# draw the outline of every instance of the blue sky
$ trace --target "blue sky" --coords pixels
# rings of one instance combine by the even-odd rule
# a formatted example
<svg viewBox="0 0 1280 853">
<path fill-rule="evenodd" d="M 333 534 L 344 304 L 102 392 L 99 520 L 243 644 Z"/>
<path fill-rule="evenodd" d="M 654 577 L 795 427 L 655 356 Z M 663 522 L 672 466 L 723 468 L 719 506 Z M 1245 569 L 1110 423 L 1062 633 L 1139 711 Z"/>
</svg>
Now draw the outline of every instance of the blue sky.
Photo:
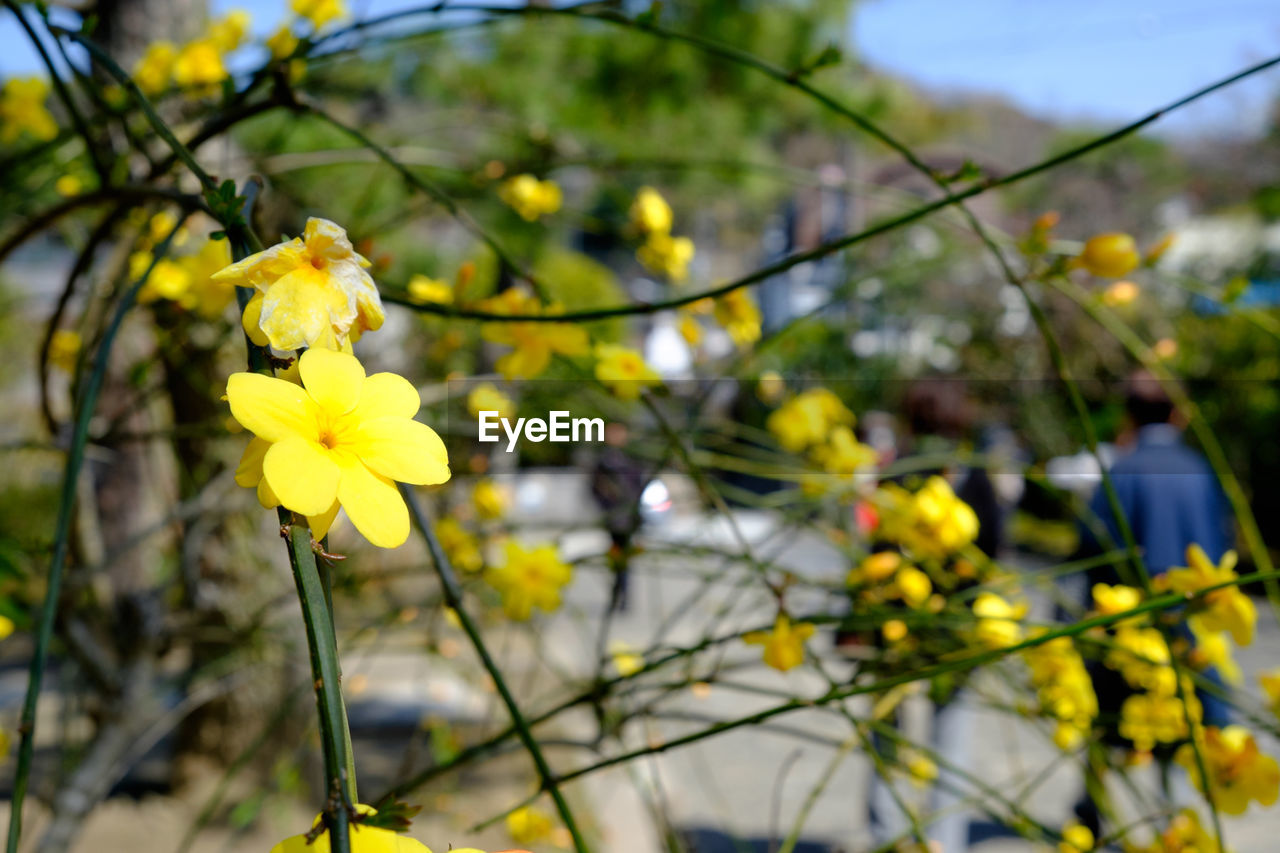
<svg viewBox="0 0 1280 853">
<path fill-rule="evenodd" d="M 942 96 L 958 93 L 988 93 L 1003 96 L 1037 116 L 1115 124 L 1137 117 L 1193 89 L 1280 52 L 1280 3 L 1255 0 L 884 0 L 863 0 L 854 16 L 852 39 L 861 58 Z M 1272 96 L 1280 91 L 1280 71 L 1273 70 L 1207 99 L 1157 125 L 1157 131 L 1180 134 L 1245 134 L 1257 132 L 1266 120 Z M 0 75 L 38 71 L 39 62 L 8 14 L 0 15 Z M 215 11 L 238 7 L 252 11 L 258 30 L 265 30 L 283 16 L 286 0 L 213 0 Z M 423 0 L 350 0 L 357 16 L 422 5 Z"/>
</svg>

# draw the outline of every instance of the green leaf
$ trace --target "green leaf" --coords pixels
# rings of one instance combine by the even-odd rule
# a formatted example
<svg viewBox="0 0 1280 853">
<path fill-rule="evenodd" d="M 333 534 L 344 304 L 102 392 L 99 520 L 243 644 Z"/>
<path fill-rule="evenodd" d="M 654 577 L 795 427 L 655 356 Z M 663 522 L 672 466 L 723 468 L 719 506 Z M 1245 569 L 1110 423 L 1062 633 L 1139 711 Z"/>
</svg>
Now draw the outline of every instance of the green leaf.
<svg viewBox="0 0 1280 853">
<path fill-rule="evenodd" d="M 395 799 L 394 795 L 389 795 L 381 800 L 374 806 L 377 814 L 359 815 L 354 822 L 365 825 L 385 829 L 400 833 L 406 832 L 411 825 L 412 818 L 421 810 L 421 805 L 412 805 Z"/>
</svg>

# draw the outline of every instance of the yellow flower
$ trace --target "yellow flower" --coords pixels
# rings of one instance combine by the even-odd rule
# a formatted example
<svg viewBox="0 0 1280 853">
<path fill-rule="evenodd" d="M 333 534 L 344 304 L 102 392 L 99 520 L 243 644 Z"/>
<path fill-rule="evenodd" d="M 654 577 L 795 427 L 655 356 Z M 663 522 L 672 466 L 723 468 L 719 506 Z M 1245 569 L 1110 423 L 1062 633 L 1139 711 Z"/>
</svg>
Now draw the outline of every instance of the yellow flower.
<svg viewBox="0 0 1280 853">
<path fill-rule="evenodd" d="M 1114 282 L 1102 292 L 1101 297 L 1102 304 L 1112 307 L 1121 307 L 1129 305 L 1136 301 L 1140 292 L 1139 286 L 1131 281 L 1123 280 Z"/>
<path fill-rule="evenodd" d="M 354 823 L 350 827 L 351 853 L 431 853 L 430 849 L 420 842 L 387 829 Z M 313 842 L 303 833 L 286 839 L 273 847 L 269 853 L 330 853 L 331 847 L 327 828 Z M 376 814 L 376 810 L 361 803 L 356 810 L 363 815 Z M 321 818 L 317 816 L 316 825 L 320 823 Z"/>
<path fill-rule="evenodd" d="M 789 452 L 798 453 L 811 446 L 825 442 L 835 426 L 851 426 L 854 422 L 854 417 L 835 394 L 825 388 L 814 388 L 796 395 L 770 414 L 766 422 L 767 429 L 778 439 L 780 445 Z"/>
<path fill-rule="evenodd" d="M 906 637 L 908 633 L 908 627 L 904 621 L 897 619 L 892 619 L 885 622 L 882 626 L 881 633 L 886 642 L 893 643 L 898 642 Z"/>
<path fill-rule="evenodd" d="M 1003 648 L 1017 644 L 1023 638 L 1019 621 L 1025 615 L 1026 605 L 1014 606 L 995 593 L 983 592 L 975 599 L 972 610 L 978 621 L 974 632 L 980 642 L 992 648 Z"/>
<path fill-rule="evenodd" d="M 541 181 L 533 175 L 525 173 L 509 179 L 499 188 L 499 198 L 527 221 L 535 221 L 543 216 L 553 214 L 560 209 L 562 198 L 561 190 L 555 182 L 549 180 Z"/>
<path fill-rule="evenodd" d="M 626 678 L 640 671 L 645 666 L 645 660 L 643 655 L 636 652 L 626 643 L 620 640 L 616 640 L 610 643 L 609 650 L 614 666 L 620 676 Z"/>
<path fill-rule="evenodd" d="M 1226 814 L 1241 815 L 1246 811 L 1251 800 L 1255 800 L 1265 808 L 1275 803 L 1280 792 L 1280 768 L 1275 759 L 1260 753 L 1254 736 L 1245 727 L 1233 725 L 1220 729 L 1212 726 L 1204 729 L 1201 750 L 1216 806 Z M 1186 768 L 1197 788 L 1205 793 L 1204 781 L 1200 774 L 1192 745 L 1188 742 L 1178 749 L 1175 759 Z"/>
<path fill-rule="evenodd" d="M 901 555 L 893 551 L 882 551 L 867 556 L 858 566 L 851 570 L 847 578 L 847 584 L 851 586 L 866 582 L 871 583 L 877 583 L 893 576 L 904 563 Z"/>
<path fill-rule="evenodd" d="M 1259 673 L 1259 683 L 1266 697 L 1272 713 L 1280 717 L 1280 668 L 1267 673 Z"/>
<path fill-rule="evenodd" d="M 303 235 L 247 257 L 212 276 L 215 280 L 258 290 L 245 308 L 243 326 L 255 343 L 286 351 L 307 347 L 342 348 L 365 331 L 379 329 L 386 316 L 375 284 L 365 269 L 370 263 L 355 251 L 344 229 L 329 220 L 309 218 Z"/>
<path fill-rule="evenodd" d="M 1136 693 L 1126 698 L 1121 707 L 1119 730 L 1121 735 L 1131 741 L 1138 752 L 1149 752 L 1158 744 L 1174 743 L 1187 737 L 1186 713 L 1190 713 L 1192 719 L 1198 721 L 1203 713 L 1200 704 L 1193 694 L 1188 694 L 1185 713 L 1182 702 L 1174 695 L 1162 695 L 1155 693 Z"/>
<path fill-rule="evenodd" d="M 679 311 L 678 329 L 682 337 L 690 347 L 696 347 L 701 343 L 703 335 L 702 327 L 697 318 L 693 313 L 686 311 Z"/>
<path fill-rule="evenodd" d="M 785 672 L 801 664 L 804 658 L 804 643 L 814 632 L 814 626 L 809 623 L 801 623 L 793 626 L 788 616 L 780 612 L 771 631 L 760 631 L 747 633 L 743 638 L 745 643 L 763 646 L 763 662 L 780 671 Z"/>
<path fill-rule="evenodd" d="M 1107 666 L 1119 672 L 1131 686 L 1164 695 L 1173 695 L 1176 688 L 1168 645 L 1158 629 L 1147 627 L 1125 626 L 1117 630 L 1114 639 L 1114 647 L 1108 650 L 1104 660 Z"/>
<path fill-rule="evenodd" d="M 1062 840 L 1059 845 L 1059 853 L 1087 853 L 1095 848 L 1095 839 L 1091 829 L 1081 824 L 1073 822 L 1064 827 L 1062 833 Z"/>
<path fill-rule="evenodd" d="M 291 0 L 291 7 L 294 13 L 306 19 L 318 30 L 324 27 L 327 23 L 346 16 L 346 9 L 342 0 Z"/>
<path fill-rule="evenodd" d="M 673 237 L 665 233 L 651 233 L 643 244 L 637 251 L 637 257 L 641 264 L 651 271 L 665 276 L 675 282 L 683 281 L 687 277 L 688 265 L 694 257 L 695 249 L 693 241 L 686 237 Z"/>
<path fill-rule="evenodd" d="M 1134 240 L 1128 233 L 1103 233 L 1093 237 L 1086 242 L 1077 262 L 1092 274 L 1107 278 L 1121 278 L 1139 265 L 1141 258 Z"/>
<path fill-rule="evenodd" d="M 432 303 L 449 304 L 453 302 L 453 289 L 448 283 L 442 280 L 430 278 L 420 274 L 414 274 L 406 286 L 411 299 L 425 303 Z"/>
<path fill-rule="evenodd" d="M 553 828 L 551 819 L 542 812 L 532 807 L 527 806 L 516 810 L 506 817 L 506 825 L 508 832 L 514 841 L 521 844 L 533 844 L 550 836 Z"/>
<path fill-rule="evenodd" d="M 978 533 L 978 519 L 973 510 L 955 495 L 948 482 L 942 476 L 932 476 L 914 494 L 895 484 L 885 484 L 876 491 L 874 501 L 881 513 L 879 535 L 887 541 L 897 543 L 919 557 L 943 558 L 969 545 Z"/>
<path fill-rule="evenodd" d="M 211 24 L 208 33 L 209 38 L 219 51 L 225 54 L 235 50 L 244 42 L 249 30 L 251 19 L 250 13 L 242 9 L 235 9 Z"/>
<path fill-rule="evenodd" d="M 768 404 L 773 404 L 782 398 L 786 390 L 785 381 L 781 374 L 774 370 L 766 370 L 759 376 L 757 387 L 757 395 L 760 400 Z"/>
<path fill-rule="evenodd" d="M 876 467 L 879 457 L 875 450 L 869 446 L 858 442 L 852 430 L 848 426 L 838 425 L 831 431 L 827 445 L 814 448 L 813 459 L 824 467 L 825 472 L 836 476 L 847 477 L 866 469 Z"/>
<path fill-rule="evenodd" d="M 927 602 L 933 590 L 932 583 L 927 574 L 914 566 L 907 566 L 900 569 L 897 573 L 894 580 L 894 591 L 909 607 L 918 608 Z"/>
<path fill-rule="evenodd" d="M 307 516 L 333 516 L 341 504 L 356 529 L 375 545 L 391 548 L 403 544 L 409 533 L 408 511 L 394 482 L 428 485 L 446 482 L 450 475 L 445 445 L 431 428 L 413 419 L 420 405 L 418 393 L 405 378 L 387 372 L 368 376 L 355 356 L 328 350 L 310 349 L 297 361 L 302 386 L 256 373 L 235 373 L 228 380 L 227 397 L 236 420 L 269 444 L 262 459 L 263 480 L 283 507 Z"/>
<path fill-rule="evenodd" d="M 13 621 L 6 616 L 0 615 L 0 641 L 11 635 L 15 629 L 15 625 Z M 7 752 L 7 737 L 6 735 L 5 745 L 0 748 L 0 757 Z M 5 733 L 0 728 L 0 735 Z"/>
<path fill-rule="evenodd" d="M 69 373 L 74 371 L 82 345 L 82 339 L 80 334 L 74 331 L 65 329 L 57 329 L 51 339 L 48 359 L 50 364 Z"/>
<path fill-rule="evenodd" d="M 467 401 L 468 410 L 473 417 L 478 417 L 481 411 L 490 411 L 497 412 L 499 417 L 510 418 L 514 416 L 516 411 L 516 406 L 512 400 L 490 383 L 485 383 L 476 387 L 468 394 Z"/>
<path fill-rule="evenodd" d="M 715 305 L 715 319 L 723 326 L 737 346 L 744 347 L 759 340 L 761 336 L 761 314 L 756 302 L 746 288 L 738 288 L 717 299 Z"/>
<path fill-rule="evenodd" d="M 1094 608 L 1100 615 L 1107 616 L 1115 615 L 1129 611 L 1137 607 L 1142 601 L 1142 591 L 1136 588 L 1118 584 L 1113 586 L 1103 583 L 1097 583 L 1092 588 L 1092 596 L 1094 604 Z"/>
<path fill-rule="evenodd" d="M 1161 338 L 1152 345 L 1152 352 L 1160 360 L 1169 360 L 1176 356 L 1178 351 L 1178 344 L 1173 338 Z"/>
<path fill-rule="evenodd" d="M 547 612 L 553 612 L 561 605 L 561 589 L 572 580 L 572 568 L 561 560 L 554 544 L 546 544 L 528 550 L 515 542 L 508 542 L 505 547 L 505 563 L 486 572 L 486 579 L 501 596 L 504 611 L 509 618 L 521 621 L 529 619 L 535 607 Z"/>
<path fill-rule="evenodd" d="M 1227 630 L 1238 645 L 1247 647 L 1252 641 L 1257 617 L 1255 605 L 1237 586 L 1226 586 L 1206 593 L 1199 603 L 1193 604 L 1189 622 L 1207 632 Z M 1226 552 L 1216 567 L 1201 547 L 1193 544 L 1186 549 L 1187 566 L 1170 569 L 1159 581 L 1161 586 L 1185 595 L 1193 595 L 1206 588 L 1236 580 L 1238 576 L 1234 569 L 1237 558 L 1235 551 Z"/>
<path fill-rule="evenodd" d="M 911 748 L 905 748 L 899 759 L 901 763 L 906 770 L 911 783 L 917 787 L 924 787 L 935 781 L 938 776 L 938 768 L 933 760 L 917 749 Z"/>
<path fill-rule="evenodd" d="M 1059 637 L 1027 649 L 1024 653 L 1041 712 L 1057 721 L 1054 736 L 1055 744 L 1064 751 L 1078 747 L 1090 731 L 1099 709 L 1091 678 L 1082 659 L 1069 637 Z"/>
<path fill-rule="evenodd" d="M 70 197 L 78 195 L 83 190 L 83 182 L 78 176 L 71 174 L 64 174 L 56 180 L 54 186 L 55 192 L 64 197 Z"/>
<path fill-rule="evenodd" d="M 536 377 L 546 369 L 553 353 L 569 356 L 583 355 L 589 351 L 590 343 L 586 330 L 574 324 L 548 322 L 516 321 L 487 323 L 482 329 L 482 337 L 489 341 L 512 346 L 514 350 L 496 361 L 495 367 L 507 379 Z M 556 306 L 542 307 L 534 297 L 518 289 L 512 288 L 483 302 L 482 306 L 499 313 L 526 314 L 557 313 L 560 309 Z"/>
<path fill-rule="evenodd" d="M 629 211 L 632 226 L 643 233 L 669 233 L 673 222 L 673 215 L 670 206 L 659 192 L 652 187 L 644 186 L 638 191 Z"/>
<path fill-rule="evenodd" d="M 145 95 L 153 97 L 165 91 L 169 86 L 178 52 L 177 48 L 172 42 L 162 40 L 151 43 L 134 67 L 133 74 L 135 82 Z"/>
<path fill-rule="evenodd" d="M 639 353 L 632 349 L 618 345 L 606 344 L 598 344 L 595 349 L 596 364 L 595 369 L 595 376 L 619 398 L 625 400 L 636 400 L 645 388 L 660 384 L 661 380 L 658 374 L 647 364 Z"/>
<path fill-rule="evenodd" d="M 1232 644 L 1223 631 L 1206 631 L 1201 622 L 1191 620 L 1191 629 L 1196 640 L 1191 656 L 1192 663 L 1201 669 L 1213 666 L 1228 684 L 1239 684 L 1242 680 L 1242 672 L 1233 657 Z"/>
<path fill-rule="evenodd" d="M 13 143 L 25 132 L 38 140 L 45 141 L 53 139 L 58 134 L 58 126 L 52 115 L 45 106 L 50 87 L 42 78 L 34 77 L 9 78 L 0 90 L 0 142 Z"/>
<path fill-rule="evenodd" d="M 231 261 L 229 240 L 221 239 L 206 239 L 198 251 L 193 254 L 184 256 L 178 261 L 188 274 L 188 294 L 183 306 L 193 309 L 207 319 L 213 319 L 221 316 L 227 307 L 235 298 L 235 285 L 224 279 L 215 278 L 216 274 L 227 266 Z"/>
<path fill-rule="evenodd" d="M 476 572 L 483 568 L 483 558 L 476 538 L 466 531 L 458 521 L 451 517 L 444 517 L 436 523 L 435 532 L 442 548 L 454 568 L 466 572 Z"/>
<path fill-rule="evenodd" d="M 483 479 L 476 482 L 472 491 L 472 500 L 478 516 L 483 519 L 495 519 L 501 517 L 506 510 L 507 498 L 505 490 L 489 479 Z"/>
<path fill-rule="evenodd" d="M 172 74 L 174 83 L 179 87 L 200 90 L 207 90 L 220 84 L 228 75 L 217 44 L 209 38 L 195 40 L 183 46 L 179 51 L 173 63 Z"/>
<path fill-rule="evenodd" d="M 265 44 L 274 59 L 281 60 L 288 58 L 296 51 L 299 41 L 288 23 L 284 23 L 271 36 L 266 39 Z"/>
</svg>

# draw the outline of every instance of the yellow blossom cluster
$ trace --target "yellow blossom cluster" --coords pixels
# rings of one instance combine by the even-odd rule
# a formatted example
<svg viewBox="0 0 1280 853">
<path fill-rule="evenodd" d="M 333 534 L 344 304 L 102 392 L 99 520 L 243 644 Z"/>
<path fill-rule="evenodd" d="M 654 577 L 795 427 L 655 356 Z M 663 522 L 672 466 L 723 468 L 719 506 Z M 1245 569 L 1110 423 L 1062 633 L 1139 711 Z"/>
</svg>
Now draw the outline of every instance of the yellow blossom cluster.
<svg viewBox="0 0 1280 853">
<path fill-rule="evenodd" d="M 151 43 L 133 69 L 134 81 L 142 92 L 149 97 L 160 95 L 173 86 L 196 95 L 204 95 L 213 91 L 229 76 L 225 63 L 225 56 L 240 47 L 247 38 L 251 17 L 247 11 L 237 9 L 210 23 L 204 34 L 180 46 L 170 41 L 159 41 Z"/>
<path fill-rule="evenodd" d="M 58 125 L 45 105 L 49 92 L 49 83 L 38 77 L 15 77 L 5 81 L 0 91 L 0 143 L 10 144 L 26 134 L 37 140 L 46 141 L 53 139 L 58 134 Z"/>
<path fill-rule="evenodd" d="M 1233 725 L 1223 728 L 1209 726 L 1197 737 L 1214 803 L 1222 811 L 1231 815 L 1243 815 L 1252 801 L 1257 801 L 1261 806 L 1268 807 L 1275 803 L 1280 792 L 1280 766 L 1274 758 L 1261 753 L 1253 734 L 1242 726 Z M 1176 753 L 1176 761 L 1185 767 L 1199 790 L 1208 793 L 1192 744 L 1186 742 Z"/>
<path fill-rule="evenodd" d="M 691 239 L 681 236 L 672 236 L 673 216 L 670 206 L 658 191 L 651 187 L 641 187 L 630 209 L 631 226 L 643 237 L 644 242 L 637 251 L 637 257 L 641 264 L 651 271 L 662 275 L 675 282 L 683 281 L 687 277 L 689 264 L 695 255 L 695 248 Z M 746 328 L 740 328 L 739 332 L 746 332 Z M 737 313 L 744 314 L 740 307 Z"/>
<path fill-rule="evenodd" d="M 759 340 L 761 336 L 761 313 L 755 300 L 746 288 L 737 288 L 716 299 L 714 311 L 716 321 L 722 325 L 737 347 L 745 347 Z"/>
<path fill-rule="evenodd" d="M 855 420 L 853 414 L 834 393 L 827 389 L 819 387 L 804 391 L 788 400 L 771 413 L 766 420 L 766 427 L 777 439 L 782 448 L 794 454 L 826 442 L 833 429 L 839 426 L 851 427 Z"/>
<path fill-rule="evenodd" d="M 1156 579 L 1155 588 L 1198 597 L 1190 606 L 1190 624 L 1204 632 L 1228 631 L 1238 645 L 1245 646 L 1252 642 L 1257 615 L 1253 602 L 1235 584 L 1223 586 L 1239 578 L 1234 569 L 1237 559 L 1235 551 L 1226 552 L 1218 565 L 1214 565 L 1200 546 L 1192 544 L 1186 551 L 1187 566 L 1172 569 Z"/>
<path fill-rule="evenodd" d="M 171 254 L 156 261 L 146 282 L 139 291 L 138 302 L 145 304 L 161 301 L 168 301 L 187 311 L 193 311 L 209 321 L 220 317 L 235 297 L 234 285 L 215 276 L 231 262 L 229 243 L 224 239 L 203 238 L 194 252 Z M 149 249 L 141 249 L 130 256 L 130 275 L 139 279 L 152 264 L 154 257 Z M 163 219 L 171 223 L 173 218 L 167 214 L 158 214 L 153 220 Z"/>
<path fill-rule="evenodd" d="M 535 175 L 525 173 L 511 178 L 504 182 L 499 189 L 499 198 L 525 220 L 532 222 L 557 212 L 562 205 L 562 192 L 558 184 L 550 180 L 539 180 Z"/>
<path fill-rule="evenodd" d="M 1083 743 L 1090 731 L 1099 709 L 1092 681 L 1082 658 L 1069 637 L 1057 637 L 1040 645 L 1029 648 L 1023 653 L 1042 713 L 1057 722 L 1053 740 L 1060 749 L 1071 750 Z"/>
<path fill-rule="evenodd" d="M 978 519 L 972 508 L 957 496 L 945 478 L 934 474 L 914 493 L 894 483 L 887 483 L 877 490 L 874 500 L 881 515 L 879 535 L 886 540 L 899 545 L 919 559 L 942 559 L 952 555 L 971 544 L 978 534 Z"/>
</svg>

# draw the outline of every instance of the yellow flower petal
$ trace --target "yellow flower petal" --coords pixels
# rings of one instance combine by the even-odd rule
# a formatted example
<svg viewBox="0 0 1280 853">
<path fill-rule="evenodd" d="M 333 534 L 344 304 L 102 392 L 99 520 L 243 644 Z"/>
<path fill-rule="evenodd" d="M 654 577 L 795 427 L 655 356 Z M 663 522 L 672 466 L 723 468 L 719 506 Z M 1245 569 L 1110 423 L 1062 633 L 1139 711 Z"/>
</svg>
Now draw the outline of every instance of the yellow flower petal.
<svg viewBox="0 0 1280 853">
<path fill-rule="evenodd" d="M 353 449 L 363 463 L 375 472 L 398 481 L 418 485 L 433 485 L 447 481 L 450 476 L 445 445 L 436 432 L 426 425 L 408 418 L 384 417 L 362 422 L 357 430 Z"/>
<path fill-rule="evenodd" d="M 251 439 L 244 451 L 235 473 L 235 482 L 242 487 L 254 487 L 261 481 L 263 476 L 262 465 L 265 454 L 270 446 L 270 442 L 256 437 Z"/>
<path fill-rule="evenodd" d="M 286 508 L 308 516 L 319 515 L 328 511 L 337 495 L 342 470 L 318 442 L 292 437 L 271 445 L 263 460 L 264 477 Z"/>
<path fill-rule="evenodd" d="M 373 544 L 385 548 L 396 548 L 407 540 L 409 532 L 409 520 L 407 508 L 394 483 L 385 477 L 371 471 L 359 460 L 352 458 L 343 468 L 338 487 L 337 496 L 353 525 Z"/>
<path fill-rule="evenodd" d="M 242 372 L 230 375 L 227 387 L 227 397 L 233 415 L 239 423 L 259 437 L 271 442 L 276 442 L 292 436 L 318 441 L 317 414 L 315 404 L 301 387 L 280 379 L 253 373 Z"/>
<path fill-rule="evenodd" d="M 313 348 L 304 353 L 299 360 L 300 376 L 307 391 L 315 402 L 332 415 L 346 414 L 355 407 L 360 398 L 365 376 L 365 369 L 354 356 L 332 350 Z"/>
<path fill-rule="evenodd" d="M 264 347 L 269 345 L 269 340 L 260 327 L 260 322 L 263 299 L 262 293 L 256 293 L 246 305 L 242 317 L 242 327 L 250 339 L 255 345 Z M 211 280 L 218 280 L 215 275 Z"/>
<path fill-rule="evenodd" d="M 312 535 L 317 540 L 321 539 L 327 534 L 341 507 L 339 502 L 335 499 L 330 509 L 323 514 L 308 516 L 308 520 Z"/>
<path fill-rule="evenodd" d="M 323 273 L 309 266 L 303 266 L 283 276 L 270 286 L 264 297 L 261 310 L 260 327 L 274 348 L 281 350 L 295 350 L 319 340 L 331 327 L 327 278 Z"/>
<path fill-rule="evenodd" d="M 361 389 L 359 402 L 351 416 L 358 421 L 389 416 L 411 418 L 417 414 L 421 404 L 419 394 L 411 382 L 397 374 L 384 372 L 369 376 L 365 379 Z"/>
</svg>

